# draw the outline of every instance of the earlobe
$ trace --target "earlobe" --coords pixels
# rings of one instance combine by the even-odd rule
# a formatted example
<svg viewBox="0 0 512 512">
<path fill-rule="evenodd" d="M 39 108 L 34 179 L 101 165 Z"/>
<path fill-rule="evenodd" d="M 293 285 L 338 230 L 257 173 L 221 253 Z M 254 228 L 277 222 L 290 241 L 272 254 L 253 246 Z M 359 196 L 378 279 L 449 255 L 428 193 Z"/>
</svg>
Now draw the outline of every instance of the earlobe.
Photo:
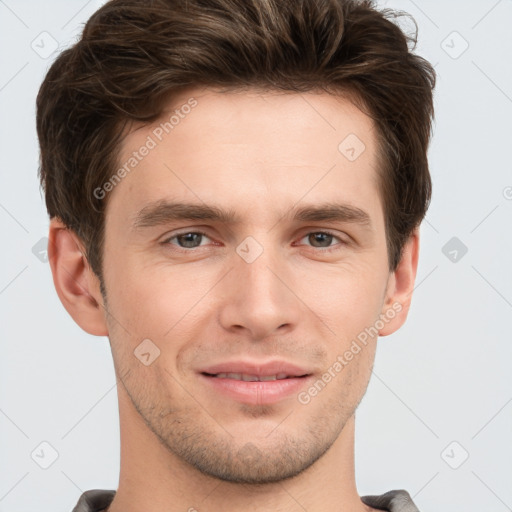
<svg viewBox="0 0 512 512">
<path fill-rule="evenodd" d="M 57 294 L 65 308 L 79 326 L 88 333 L 99 336 L 108 336 L 108 331 L 106 321 L 106 313 L 104 307 L 99 285 L 99 280 L 90 267 L 84 254 L 83 246 L 75 233 L 70 230 L 58 219 L 54 218 L 50 222 L 48 249 L 48 257 Z"/>
<path fill-rule="evenodd" d="M 417 269 L 419 254 L 419 229 L 415 229 L 404 246 L 399 264 L 389 278 L 386 296 L 381 314 L 388 320 L 379 332 L 379 336 L 385 336 L 391 334 L 396 331 L 405 323 L 411 303 Z"/>
</svg>

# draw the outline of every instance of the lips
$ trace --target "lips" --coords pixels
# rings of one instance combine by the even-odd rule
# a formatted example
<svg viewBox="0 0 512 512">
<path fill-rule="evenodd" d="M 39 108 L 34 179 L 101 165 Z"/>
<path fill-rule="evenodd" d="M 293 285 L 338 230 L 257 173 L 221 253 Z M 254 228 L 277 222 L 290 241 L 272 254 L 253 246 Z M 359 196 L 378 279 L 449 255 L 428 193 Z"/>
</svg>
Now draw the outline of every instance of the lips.
<svg viewBox="0 0 512 512">
<path fill-rule="evenodd" d="M 213 376 L 223 375 L 224 377 L 233 378 L 240 380 L 244 380 L 240 376 L 248 376 L 260 378 L 271 377 L 275 376 L 278 379 L 307 376 L 311 373 L 306 369 L 284 361 L 273 361 L 258 363 L 247 361 L 233 361 L 231 362 L 225 362 L 207 367 L 200 370 L 201 373 Z"/>
<path fill-rule="evenodd" d="M 276 403 L 293 394 L 297 393 L 311 378 L 312 372 L 305 368 L 283 361 L 273 361 L 262 363 L 243 361 L 231 361 L 209 366 L 198 371 L 203 382 L 218 395 L 218 393 L 246 404 L 267 404 Z"/>
<path fill-rule="evenodd" d="M 272 375 L 257 375 L 242 373 L 227 373 L 223 372 L 212 376 L 219 378 L 227 378 L 236 380 L 240 380 L 250 382 L 261 381 L 265 381 L 280 380 L 288 378 L 293 378 L 285 373 L 281 373 Z"/>
</svg>

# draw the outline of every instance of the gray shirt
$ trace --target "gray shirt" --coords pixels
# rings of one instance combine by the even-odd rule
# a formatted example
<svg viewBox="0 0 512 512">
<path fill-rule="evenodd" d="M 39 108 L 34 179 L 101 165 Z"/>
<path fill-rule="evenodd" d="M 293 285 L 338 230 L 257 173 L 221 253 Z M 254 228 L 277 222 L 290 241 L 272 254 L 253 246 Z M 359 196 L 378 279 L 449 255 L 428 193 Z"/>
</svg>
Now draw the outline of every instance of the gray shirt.
<svg viewBox="0 0 512 512">
<path fill-rule="evenodd" d="M 376 509 L 391 512 L 419 512 L 418 508 L 414 504 L 408 492 L 404 490 L 392 490 L 382 495 L 362 496 L 361 499 L 363 503 Z M 113 499 L 115 494 L 115 490 L 90 490 L 83 493 L 72 512 L 100 512 L 109 506 Z"/>
</svg>

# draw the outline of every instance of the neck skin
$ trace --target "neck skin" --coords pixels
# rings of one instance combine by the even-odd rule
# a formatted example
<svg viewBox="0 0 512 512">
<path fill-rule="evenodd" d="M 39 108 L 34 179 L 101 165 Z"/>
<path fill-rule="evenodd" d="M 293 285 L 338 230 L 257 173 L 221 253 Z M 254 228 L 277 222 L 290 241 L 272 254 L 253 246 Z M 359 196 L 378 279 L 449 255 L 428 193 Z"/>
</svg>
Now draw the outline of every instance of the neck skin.
<svg viewBox="0 0 512 512">
<path fill-rule="evenodd" d="M 376 510 L 361 502 L 356 488 L 354 465 L 354 441 L 355 417 L 351 417 L 337 439 L 328 452 L 302 474 L 286 481 L 270 484 L 257 488 L 247 485 L 224 482 L 205 475 L 176 457 L 162 446 L 157 438 L 145 424 L 133 406 L 121 383 L 118 386 L 121 444 L 121 469 L 118 489 L 112 504 L 103 512 L 137 512 L 141 510 L 149 512 L 187 511 L 191 512 L 214 511 L 232 512 L 242 510 L 250 510 L 259 512 L 279 510 L 285 512 L 368 512 Z"/>
</svg>

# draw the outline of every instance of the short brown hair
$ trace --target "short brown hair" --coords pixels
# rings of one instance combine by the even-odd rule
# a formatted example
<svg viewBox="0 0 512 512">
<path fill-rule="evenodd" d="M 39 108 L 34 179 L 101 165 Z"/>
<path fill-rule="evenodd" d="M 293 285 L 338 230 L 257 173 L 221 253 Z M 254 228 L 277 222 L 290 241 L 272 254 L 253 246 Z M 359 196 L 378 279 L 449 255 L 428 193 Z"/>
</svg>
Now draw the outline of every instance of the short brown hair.
<svg viewBox="0 0 512 512">
<path fill-rule="evenodd" d="M 107 181 L 117 167 L 118 152 L 125 128 L 135 121 L 151 122 L 158 119 L 172 95 L 184 89 L 202 85 L 231 89 L 250 88 L 304 92 L 320 89 L 333 94 L 346 93 L 355 98 L 358 107 L 372 118 L 377 127 L 379 154 L 381 158 L 380 186 L 384 207 L 389 266 L 393 271 L 399 262 L 403 245 L 424 217 L 430 201 L 431 185 L 427 156 L 432 126 L 435 71 L 426 60 L 411 52 L 416 47 L 417 31 L 408 35 L 392 20 L 408 14 L 387 9 L 378 10 L 370 0 L 111 0 L 93 14 L 86 24 L 80 40 L 60 54 L 49 70 L 37 96 L 37 129 L 41 150 L 39 174 L 50 218 L 57 217 L 82 239 L 91 268 L 103 283 L 102 264 L 106 200 L 98 199 L 92 192 Z"/>
</svg>

